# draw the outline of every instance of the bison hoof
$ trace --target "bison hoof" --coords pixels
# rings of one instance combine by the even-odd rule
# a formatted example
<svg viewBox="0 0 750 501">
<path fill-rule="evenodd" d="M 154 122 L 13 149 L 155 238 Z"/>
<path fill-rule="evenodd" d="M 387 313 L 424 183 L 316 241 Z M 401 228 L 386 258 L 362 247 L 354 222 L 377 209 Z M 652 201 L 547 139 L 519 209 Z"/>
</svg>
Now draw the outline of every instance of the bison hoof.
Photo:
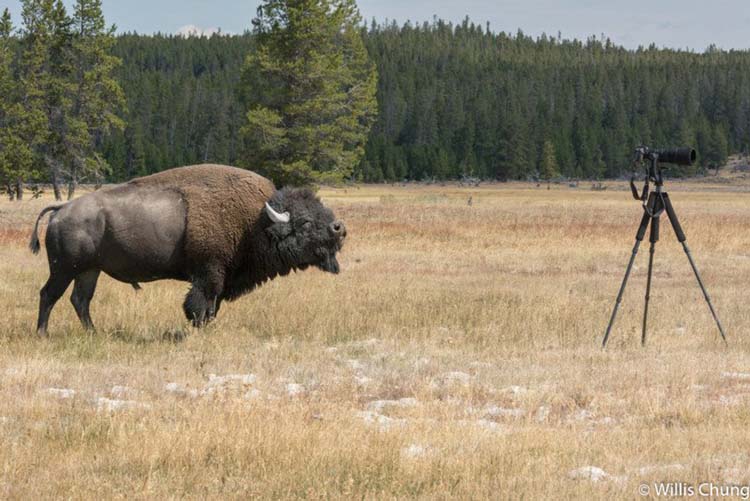
<svg viewBox="0 0 750 501">
<path fill-rule="evenodd" d="M 215 318 L 216 317 L 210 316 L 212 317 L 207 316 L 203 316 L 199 318 L 196 318 L 198 317 L 192 319 L 192 323 L 194 327 L 199 328 L 205 327 L 207 325 L 212 322 Z"/>
</svg>

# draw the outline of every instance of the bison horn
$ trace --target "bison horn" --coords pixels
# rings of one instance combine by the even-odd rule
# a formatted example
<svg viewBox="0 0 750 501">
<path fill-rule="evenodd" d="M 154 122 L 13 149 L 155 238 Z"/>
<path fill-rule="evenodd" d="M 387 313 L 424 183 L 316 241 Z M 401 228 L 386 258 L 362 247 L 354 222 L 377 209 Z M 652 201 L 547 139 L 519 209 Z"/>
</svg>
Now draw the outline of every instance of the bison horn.
<svg viewBox="0 0 750 501">
<path fill-rule="evenodd" d="M 276 223 L 288 223 L 290 220 L 290 216 L 289 212 L 279 213 L 277 212 L 266 202 L 265 206 L 267 214 L 272 221 Z"/>
</svg>

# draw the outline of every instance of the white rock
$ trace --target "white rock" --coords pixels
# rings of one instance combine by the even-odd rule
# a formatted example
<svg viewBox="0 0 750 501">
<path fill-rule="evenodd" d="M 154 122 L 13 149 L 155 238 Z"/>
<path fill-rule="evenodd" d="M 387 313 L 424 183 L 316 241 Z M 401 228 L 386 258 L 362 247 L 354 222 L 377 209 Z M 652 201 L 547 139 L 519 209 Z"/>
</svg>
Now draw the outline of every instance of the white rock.
<svg viewBox="0 0 750 501">
<path fill-rule="evenodd" d="M 360 386 L 366 386 L 372 382 L 372 379 L 366 376 L 360 375 L 354 375 L 353 379 L 356 384 Z"/>
<path fill-rule="evenodd" d="M 470 366 L 474 368 L 492 368 L 493 364 L 486 362 L 476 361 L 470 362 Z"/>
<path fill-rule="evenodd" d="M 738 372 L 722 372 L 721 375 L 722 378 L 729 379 L 746 380 L 750 380 L 750 373 Z"/>
<path fill-rule="evenodd" d="M 231 376 L 243 384 L 248 385 L 253 384 L 257 381 L 257 377 L 253 374 L 244 374 L 246 375 L 243 375 Z"/>
<path fill-rule="evenodd" d="M 115 397 L 123 397 L 125 396 L 131 391 L 129 387 L 125 386 L 118 385 L 114 385 L 110 391 L 110 394 Z"/>
<path fill-rule="evenodd" d="M 368 338 L 370 339 L 359 341 L 354 341 L 350 343 L 349 342 L 350 346 L 357 347 L 372 347 L 376 345 L 380 342 L 377 338 Z"/>
<path fill-rule="evenodd" d="M 472 427 L 476 427 L 495 432 L 509 433 L 509 429 L 496 422 L 488 419 L 461 419 L 453 422 L 461 426 Z"/>
<path fill-rule="evenodd" d="M 410 397 L 406 397 L 408 398 L 402 398 L 397 401 L 399 406 L 402 407 L 413 407 L 417 405 L 418 405 L 418 401 L 416 398 Z"/>
<path fill-rule="evenodd" d="M 369 411 L 360 411 L 356 414 L 366 422 L 370 423 L 374 422 L 378 422 L 377 421 L 379 417 L 384 417 L 375 412 Z"/>
<path fill-rule="evenodd" d="M 406 420 L 384 416 L 375 412 L 367 411 L 358 411 L 358 416 L 363 419 L 366 423 L 378 425 L 382 431 L 386 431 L 396 426 L 403 426 L 406 424 Z"/>
<path fill-rule="evenodd" d="M 733 467 L 729 468 L 722 469 L 722 477 L 725 483 L 733 485 L 741 485 L 744 479 L 746 479 L 748 474 L 746 469 L 742 468 Z"/>
<path fill-rule="evenodd" d="M 718 400 L 718 404 L 725 406 L 734 406 L 739 405 L 743 403 L 744 399 L 742 395 L 721 395 Z"/>
<path fill-rule="evenodd" d="M 409 407 L 415 407 L 418 403 L 417 399 L 413 398 L 402 398 L 398 400 L 379 400 L 368 402 L 367 409 L 374 412 L 380 412 L 384 409 L 388 407 L 398 407 L 402 408 Z"/>
<path fill-rule="evenodd" d="M 550 412 L 548 407 L 546 406 L 541 406 L 537 409 L 536 413 L 535 418 L 537 422 L 541 423 L 546 421 L 548 417 Z"/>
<path fill-rule="evenodd" d="M 467 373 L 459 371 L 451 371 L 443 375 L 443 379 L 447 382 L 454 382 L 464 384 L 468 384 L 471 380 L 471 375 Z"/>
<path fill-rule="evenodd" d="M 498 423 L 494 421 L 485 419 L 480 419 L 473 422 L 478 426 L 489 430 L 496 431 L 500 431 L 504 428 Z"/>
<path fill-rule="evenodd" d="M 504 387 L 504 391 L 508 392 L 514 395 L 518 395 L 526 393 L 528 390 L 524 387 L 516 385 L 512 385 L 505 388 Z"/>
<path fill-rule="evenodd" d="M 257 389 L 254 388 L 245 393 L 245 394 L 243 398 L 246 400 L 255 400 L 261 397 L 262 393 Z"/>
<path fill-rule="evenodd" d="M 169 382 L 171 383 L 167 383 L 164 387 L 164 390 L 169 393 L 176 393 L 181 394 L 185 393 L 186 390 L 183 386 L 178 383 L 174 382 Z"/>
<path fill-rule="evenodd" d="M 417 444 L 410 444 L 409 446 L 402 449 L 401 452 L 403 456 L 410 458 L 417 458 L 422 457 L 427 455 L 429 451 L 428 447 Z"/>
<path fill-rule="evenodd" d="M 416 360 L 415 359 L 414 365 L 413 363 L 415 369 L 419 369 L 430 365 L 431 361 L 428 357 L 423 357 Z"/>
<path fill-rule="evenodd" d="M 229 387 L 234 387 L 245 386 L 255 384 L 257 377 L 253 374 L 232 374 L 220 376 L 213 374 L 209 374 L 209 380 L 205 387 L 200 393 L 200 395 L 206 395 L 210 396 L 222 393 Z"/>
<path fill-rule="evenodd" d="M 507 417 L 518 418 L 523 417 L 526 413 L 525 409 L 513 408 L 504 408 L 497 406 L 492 405 L 487 407 L 483 410 L 484 414 L 494 417 Z"/>
<path fill-rule="evenodd" d="M 571 419 L 578 421 L 580 421 L 589 420 L 593 418 L 593 414 L 589 411 L 585 409 L 580 409 L 571 415 Z"/>
<path fill-rule="evenodd" d="M 50 388 L 46 391 L 51 395 L 61 399 L 69 399 L 75 397 L 76 391 L 72 389 L 56 388 Z"/>
<path fill-rule="evenodd" d="M 568 474 L 569 478 L 579 480 L 589 480 L 593 482 L 605 481 L 610 479 L 611 475 L 606 472 L 601 468 L 593 466 L 585 466 L 570 471 Z"/>
<path fill-rule="evenodd" d="M 287 395 L 292 397 L 300 395 L 305 392 L 305 388 L 303 385 L 295 383 L 288 383 L 286 386 L 286 391 Z"/>
<path fill-rule="evenodd" d="M 347 359 L 347 364 L 350 369 L 360 371 L 365 369 L 365 365 L 360 361 L 355 359 L 349 359 L 348 361 Z"/>
<path fill-rule="evenodd" d="M 685 327 L 678 327 L 674 329 L 675 334 L 680 335 L 684 335 L 686 331 Z"/>
<path fill-rule="evenodd" d="M 171 393 L 176 395 L 187 396 L 194 398 L 198 397 L 201 394 L 205 394 L 205 391 L 200 393 L 196 389 L 188 389 L 182 385 L 178 383 L 174 382 L 170 382 L 165 385 L 164 389 L 167 393 Z"/>
<path fill-rule="evenodd" d="M 96 403 L 98 411 L 113 412 L 123 410 L 127 410 L 139 408 L 145 409 L 150 407 L 149 405 L 131 400 L 125 400 L 109 399 L 101 396 Z"/>
<path fill-rule="evenodd" d="M 657 473 L 661 474 L 679 472 L 687 470 L 685 466 L 681 464 L 675 463 L 676 464 L 656 465 L 649 465 L 641 467 L 636 470 L 637 474 L 643 476 L 652 474 Z"/>
<path fill-rule="evenodd" d="M 251 385 L 255 383 L 257 378 L 254 374 L 231 374 L 222 376 L 218 376 L 214 374 L 209 374 L 208 387 L 219 387 L 224 386 L 230 383 L 236 383 L 244 385 Z"/>
</svg>

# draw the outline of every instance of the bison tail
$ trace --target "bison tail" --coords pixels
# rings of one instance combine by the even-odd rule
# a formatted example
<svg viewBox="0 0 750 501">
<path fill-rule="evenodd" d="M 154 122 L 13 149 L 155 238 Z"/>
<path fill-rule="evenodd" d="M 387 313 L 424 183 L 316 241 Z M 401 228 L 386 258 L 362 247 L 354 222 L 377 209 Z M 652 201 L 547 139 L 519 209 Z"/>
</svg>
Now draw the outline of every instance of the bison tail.
<svg viewBox="0 0 750 501">
<path fill-rule="evenodd" d="M 38 254 L 40 250 L 40 244 L 38 236 L 38 229 L 39 223 L 43 216 L 47 213 L 51 211 L 56 211 L 63 207 L 66 204 L 59 204 L 61 205 L 50 206 L 42 210 L 37 219 L 30 240 L 29 247 L 34 254 Z"/>
</svg>

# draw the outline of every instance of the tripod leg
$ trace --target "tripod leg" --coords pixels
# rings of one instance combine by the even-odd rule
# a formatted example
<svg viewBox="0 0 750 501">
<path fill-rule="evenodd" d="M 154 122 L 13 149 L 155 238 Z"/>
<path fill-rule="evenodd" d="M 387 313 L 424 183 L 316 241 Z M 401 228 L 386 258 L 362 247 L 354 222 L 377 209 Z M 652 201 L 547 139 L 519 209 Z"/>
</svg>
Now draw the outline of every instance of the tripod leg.
<svg viewBox="0 0 750 501">
<path fill-rule="evenodd" d="M 626 269 L 625 275 L 621 284 L 614 308 L 611 315 L 602 343 L 602 348 L 606 347 L 607 342 L 619 308 L 621 303 L 622 299 L 638 250 L 643 239 L 650 220 L 651 219 L 648 213 L 645 210 L 636 237 L 636 241 L 634 245 L 630 259 Z M 650 198 L 647 206 L 652 206 L 652 199 Z M 650 197 L 654 197 L 652 193 Z"/>
<path fill-rule="evenodd" d="M 724 330 L 722 326 L 698 271 L 686 242 L 686 237 L 682 229 L 676 214 L 667 194 L 665 192 L 663 196 L 668 216 L 679 242 L 681 243 L 706 301 L 719 330 L 721 336 L 726 346 L 727 342 Z"/>
<path fill-rule="evenodd" d="M 642 346 L 645 345 L 646 340 L 647 322 L 651 284 L 652 280 L 653 264 L 655 249 L 655 245 L 659 238 L 659 216 L 652 218 L 651 222 L 650 243 L 649 257 L 647 281 L 642 329 L 642 335 L 641 340 Z"/>
</svg>

